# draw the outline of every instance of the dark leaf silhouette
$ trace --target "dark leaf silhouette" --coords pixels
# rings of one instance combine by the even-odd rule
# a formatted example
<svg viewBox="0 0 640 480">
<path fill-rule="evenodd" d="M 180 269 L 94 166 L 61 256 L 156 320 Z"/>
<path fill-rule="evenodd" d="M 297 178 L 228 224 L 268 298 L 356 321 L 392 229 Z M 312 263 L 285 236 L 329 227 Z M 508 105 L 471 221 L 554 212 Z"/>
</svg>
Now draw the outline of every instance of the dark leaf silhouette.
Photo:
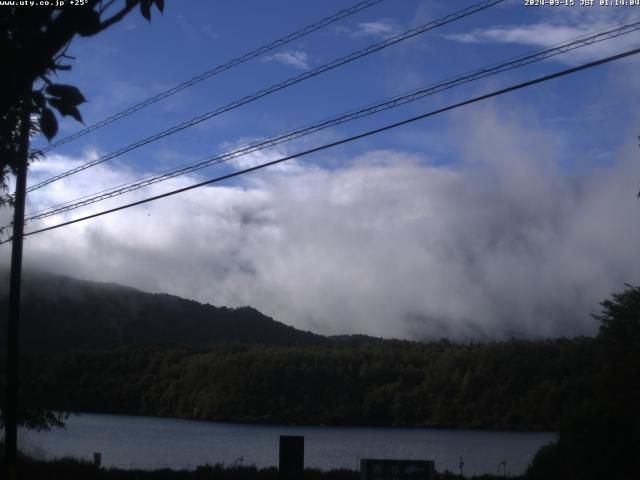
<svg viewBox="0 0 640 480">
<path fill-rule="evenodd" d="M 140 5 L 140 7 L 141 13 L 146 20 L 149 21 L 151 20 L 151 0 L 141 0 Z"/>
<path fill-rule="evenodd" d="M 46 91 L 49 94 L 55 97 L 59 97 L 66 105 L 72 106 L 76 106 L 87 101 L 83 95 L 77 87 L 71 85 L 59 84 L 51 84 L 47 86 Z"/>
<path fill-rule="evenodd" d="M 79 122 L 84 123 L 82 119 L 81 115 L 77 107 L 69 105 L 59 98 L 49 98 L 49 104 L 57 110 L 61 115 L 66 116 L 71 116 Z"/>
<path fill-rule="evenodd" d="M 45 136 L 49 141 L 55 136 L 58 130 L 58 124 L 54 114 L 52 110 L 45 107 L 42 111 L 39 121 L 39 125 L 40 129 Z"/>
<path fill-rule="evenodd" d="M 45 107 L 45 98 L 43 94 L 39 91 L 36 91 L 32 92 L 32 97 L 33 103 L 36 107 L 41 109 Z"/>
<path fill-rule="evenodd" d="M 12 200 L 8 192 L 7 174 L 14 173 L 23 160 L 19 152 L 21 143 L 20 120 L 23 114 L 28 114 L 32 120 L 29 130 L 31 134 L 41 132 L 50 142 L 59 130 L 54 112 L 83 121 L 78 106 L 87 100 L 75 86 L 56 83 L 51 80 L 60 71 L 67 71 L 72 68 L 69 62 L 76 59 L 66 52 L 75 36 L 91 37 L 115 25 L 140 6 L 143 16 L 149 21 L 154 7 L 163 13 L 165 0 L 123 0 L 106 2 L 95 0 L 89 0 L 83 8 L 42 8 L 28 14 L 16 5 L 1 9 L 2 32 L 0 42 L 4 70 L 11 73 L 0 77 L 1 90 L 0 101 L 0 206 Z M 32 92 L 25 103 L 26 92 Z"/>
<path fill-rule="evenodd" d="M 93 10 L 84 9 L 84 16 L 83 21 L 78 24 L 77 29 L 78 34 L 82 36 L 91 36 L 95 34 L 100 31 L 101 23 L 100 16 L 98 12 Z"/>
</svg>

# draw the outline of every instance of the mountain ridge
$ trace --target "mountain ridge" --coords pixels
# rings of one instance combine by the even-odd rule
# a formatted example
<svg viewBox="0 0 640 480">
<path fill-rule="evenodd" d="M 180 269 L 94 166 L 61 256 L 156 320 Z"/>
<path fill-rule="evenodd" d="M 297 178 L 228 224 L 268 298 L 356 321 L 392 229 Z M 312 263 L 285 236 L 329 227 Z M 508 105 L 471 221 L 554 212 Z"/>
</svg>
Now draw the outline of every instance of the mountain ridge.
<svg viewBox="0 0 640 480">
<path fill-rule="evenodd" d="M 295 328 L 278 321 L 249 306 L 233 308 L 215 306 L 165 293 L 151 293 L 115 283 L 81 280 L 70 276 L 32 270 L 25 272 L 22 295 L 21 341 L 25 349 L 38 351 L 111 349 L 118 346 L 171 345 L 183 344 L 196 347 L 219 342 L 244 342 L 277 345 L 314 345 L 328 342 L 328 337 Z M 0 281 L 0 308 L 7 309 L 8 273 Z M 6 318 L 2 315 L 0 339 L 5 335 Z"/>
</svg>

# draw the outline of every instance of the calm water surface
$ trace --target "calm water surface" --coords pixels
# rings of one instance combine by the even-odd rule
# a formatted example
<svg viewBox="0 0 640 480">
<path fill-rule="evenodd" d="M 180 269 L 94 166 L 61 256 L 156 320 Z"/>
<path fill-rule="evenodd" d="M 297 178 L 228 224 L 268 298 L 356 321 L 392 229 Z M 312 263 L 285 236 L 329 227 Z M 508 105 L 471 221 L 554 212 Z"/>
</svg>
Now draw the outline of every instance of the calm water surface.
<svg viewBox="0 0 640 480">
<path fill-rule="evenodd" d="M 485 432 L 481 431 L 379 428 L 244 425 L 161 418 L 112 415 L 82 414 L 68 418 L 67 429 L 48 432 L 20 432 L 20 442 L 24 449 L 49 459 L 65 456 L 92 459 L 94 452 L 101 452 L 103 465 L 124 468 L 152 469 L 163 468 L 186 469 L 205 464 L 223 463 L 232 464 L 241 457 L 244 464 L 254 464 L 260 467 L 277 465 L 279 435 L 305 435 L 305 466 L 325 469 L 342 468 L 359 469 L 359 458 L 383 458 L 435 460 L 437 469 L 458 471 L 459 457 L 463 457 L 465 474 L 496 473 L 502 461 L 507 461 L 507 474 L 523 473 L 538 448 L 554 440 L 557 436 L 552 433 Z"/>
</svg>

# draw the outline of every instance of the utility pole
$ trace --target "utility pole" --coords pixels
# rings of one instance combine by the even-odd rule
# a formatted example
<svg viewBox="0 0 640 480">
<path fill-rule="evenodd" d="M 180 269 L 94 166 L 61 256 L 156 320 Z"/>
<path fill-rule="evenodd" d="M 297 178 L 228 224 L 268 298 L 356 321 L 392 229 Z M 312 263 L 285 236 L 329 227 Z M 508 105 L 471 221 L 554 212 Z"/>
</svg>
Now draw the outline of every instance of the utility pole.
<svg viewBox="0 0 640 480">
<path fill-rule="evenodd" d="M 14 214 L 12 238 L 12 244 L 7 331 L 6 362 L 5 433 L 5 479 L 10 480 L 17 480 L 17 428 L 18 398 L 19 344 L 19 329 L 22 275 L 22 260 L 27 171 L 28 167 L 30 122 L 30 96 L 31 88 L 28 88 L 28 94 L 24 97 L 20 119 L 19 159 L 16 174 L 16 186 L 14 204 Z"/>
</svg>

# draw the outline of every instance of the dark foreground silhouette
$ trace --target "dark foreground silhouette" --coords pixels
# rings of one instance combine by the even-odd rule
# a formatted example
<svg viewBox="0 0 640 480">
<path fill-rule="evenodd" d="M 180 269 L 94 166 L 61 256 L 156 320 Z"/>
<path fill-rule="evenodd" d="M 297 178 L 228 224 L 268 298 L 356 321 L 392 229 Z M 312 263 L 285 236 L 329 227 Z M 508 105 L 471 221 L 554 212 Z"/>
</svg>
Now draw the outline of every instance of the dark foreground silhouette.
<svg viewBox="0 0 640 480">
<path fill-rule="evenodd" d="M 554 444 L 543 448 L 537 453 L 528 472 L 528 478 L 535 480 L 564 480 L 568 479 L 593 480 L 638 480 L 640 476 L 640 288 L 630 286 L 626 290 L 601 303 L 602 312 L 594 317 L 601 322 L 599 335 L 596 339 L 594 355 L 598 367 L 588 388 L 595 394 L 589 401 L 577 405 L 573 413 L 564 418 L 558 441 Z"/>
<path fill-rule="evenodd" d="M 191 471 L 182 470 L 157 470 L 153 471 L 109 469 L 98 468 L 89 463 L 70 459 L 65 459 L 51 462 L 46 462 L 31 460 L 26 460 L 20 463 L 19 478 L 33 480 L 54 480 L 58 479 L 73 480 L 92 480 L 96 479 L 113 480 L 123 479 L 128 480 L 278 480 L 278 469 L 274 467 L 260 469 L 250 466 L 225 466 L 220 464 L 201 466 Z M 326 471 L 314 469 L 305 469 L 304 480 L 360 480 L 360 473 L 352 470 L 341 469 Z M 448 480 L 464 479 L 481 480 L 493 480 L 504 479 L 502 475 L 498 476 L 488 475 L 469 477 L 464 477 L 447 472 L 437 474 L 437 479 Z M 520 479 L 524 477 L 507 477 L 513 479 Z"/>
</svg>

